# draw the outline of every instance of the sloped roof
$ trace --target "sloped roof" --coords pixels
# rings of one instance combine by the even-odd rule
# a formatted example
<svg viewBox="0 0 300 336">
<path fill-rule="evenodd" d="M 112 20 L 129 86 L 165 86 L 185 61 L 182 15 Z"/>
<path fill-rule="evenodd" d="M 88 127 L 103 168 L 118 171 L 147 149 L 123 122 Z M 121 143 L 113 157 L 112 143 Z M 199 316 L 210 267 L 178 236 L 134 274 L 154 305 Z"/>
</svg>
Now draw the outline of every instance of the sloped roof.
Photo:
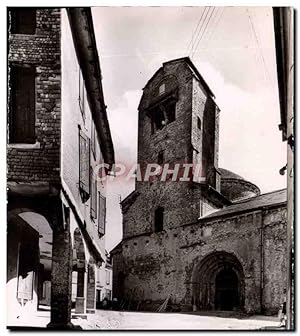
<svg viewBox="0 0 300 336">
<path fill-rule="evenodd" d="M 214 99 L 215 97 L 215 95 L 214 94 L 207 83 L 202 76 L 194 64 L 189 57 L 181 57 L 183 58 L 174 59 L 163 63 L 163 65 L 174 62 L 181 61 L 182 61 L 186 62 L 196 75 L 198 78 L 202 83 L 205 88 Z"/>
<path fill-rule="evenodd" d="M 121 241 L 111 249 L 110 254 L 111 255 L 113 256 L 118 250 L 119 249 L 123 248 L 122 247 L 122 241 Z"/>
<path fill-rule="evenodd" d="M 221 178 L 224 179 L 230 179 L 245 180 L 244 178 L 237 174 L 229 170 L 222 168 L 218 168 L 218 169 L 221 174 Z"/>
<path fill-rule="evenodd" d="M 215 96 L 211 89 L 198 70 L 189 57 L 184 57 L 175 59 L 165 62 L 163 62 L 163 66 L 162 67 L 159 68 L 150 79 L 149 79 L 144 87 L 145 88 L 146 88 L 149 82 L 156 76 L 158 72 L 162 70 L 163 67 L 164 66 L 167 64 L 175 62 L 183 62 L 187 63 L 187 64 L 191 70 L 201 82 L 204 87 L 213 98 L 215 98 Z"/>
<path fill-rule="evenodd" d="M 103 93 L 101 69 L 99 59 L 96 42 L 91 9 L 87 7 L 77 8 L 73 7 L 67 9 L 67 11 L 75 49 L 78 60 L 82 71 L 92 116 L 94 122 L 102 153 L 104 158 L 104 162 L 110 165 L 111 168 L 115 162 L 115 157 L 114 150 L 104 97 Z"/>
<path fill-rule="evenodd" d="M 243 212 L 270 206 L 274 205 L 278 205 L 287 202 L 287 189 L 283 189 L 279 190 L 253 197 L 247 200 L 244 200 L 226 207 L 210 214 L 201 218 L 201 220 L 227 215 Z"/>
</svg>

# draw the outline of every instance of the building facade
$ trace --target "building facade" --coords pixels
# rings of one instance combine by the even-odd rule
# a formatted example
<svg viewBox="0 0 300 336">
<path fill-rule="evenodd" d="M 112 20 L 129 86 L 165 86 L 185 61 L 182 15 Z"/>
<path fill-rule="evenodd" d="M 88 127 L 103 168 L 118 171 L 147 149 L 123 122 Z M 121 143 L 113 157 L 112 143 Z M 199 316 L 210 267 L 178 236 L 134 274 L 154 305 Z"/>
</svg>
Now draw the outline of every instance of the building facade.
<svg viewBox="0 0 300 336">
<path fill-rule="evenodd" d="M 112 267 L 111 258 L 108 252 L 106 250 L 106 258 L 105 263 L 101 263 L 103 264 L 97 269 L 96 284 L 96 304 L 97 308 L 101 308 L 103 300 L 106 299 L 110 301 L 112 300 Z"/>
<path fill-rule="evenodd" d="M 8 8 L 8 108 L 7 183 L 8 189 L 7 222 L 7 290 L 8 326 L 21 324 L 31 316 L 33 320 L 38 309 L 50 307 L 51 313 L 50 327 L 63 328 L 71 326 L 72 293 L 75 293 L 74 304 L 75 312 L 82 314 L 96 311 L 96 270 L 105 260 L 106 185 L 97 179 L 97 164 L 106 162 L 110 167 L 114 162 L 114 153 L 103 94 L 101 72 L 95 39 L 91 10 L 86 8 L 58 9 Z"/>
<path fill-rule="evenodd" d="M 295 32 L 294 23 L 294 9 L 290 7 L 274 7 L 273 12 L 275 40 L 279 97 L 280 103 L 280 113 L 281 121 L 279 128 L 282 134 L 282 140 L 287 142 L 287 165 L 283 167 L 282 174 L 286 171 L 287 181 L 288 200 L 287 221 L 287 263 L 289 266 L 287 274 L 287 329 L 291 330 L 295 328 L 294 319 L 295 294 L 294 290 L 295 282 L 295 263 L 294 259 L 295 251 L 294 242 L 295 238 L 294 229 L 294 150 L 295 146 L 294 131 L 294 79 L 295 75 L 294 68 L 294 36 Z"/>
<path fill-rule="evenodd" d="M 145 86 L 139 106 L 138 141 L 138 163 L 142 166 L 148 163 L 168 164 L 168 171 L 158 173 L 149 180 L 136 180 L 136 189 L 121 202 L 123 217 L 123 241 L 112 251 L 113 259 L 113 295 L 119 300 L 136 300 L 131 306 L 147 310 L 155 310 L 167 299 L 171 308 L 177 310 L 236 310 L 251 313 L 276 313 L 284 299 L 286 268 L 286 190 L 281 190 L 262 195 L 258 187 L 235 173 L 218 167 L 219 139 L 219 109 L 215 102 L 215 97 L 207 84 L 189 58 L 182 58 L 164 63 Z M 191 170 L 187 176 L 181 169 L 174 180 L 175 164 L 197 166 L 201 169 Z"/>
</svg>

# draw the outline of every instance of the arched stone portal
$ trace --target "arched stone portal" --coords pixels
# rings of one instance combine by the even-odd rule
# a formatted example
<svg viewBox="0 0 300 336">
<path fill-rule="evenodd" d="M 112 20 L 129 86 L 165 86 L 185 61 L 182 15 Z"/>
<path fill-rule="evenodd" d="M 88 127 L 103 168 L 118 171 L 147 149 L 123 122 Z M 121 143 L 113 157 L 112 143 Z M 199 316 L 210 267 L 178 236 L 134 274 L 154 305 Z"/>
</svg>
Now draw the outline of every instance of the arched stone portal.
<svg viewBox="0 0 300 336">
<path fill-rule="evenodd" d="M 193 291 L 193 303 L 197 308 L 199 310 L 243 310 L 244 306 L 244 295 L 245 289 L 243 268 L 237 257 L 230 253 L 223 251 L 212 253 L 203 258 L 200 262 L 195 265 L 192 276 Z"/>
</svg>

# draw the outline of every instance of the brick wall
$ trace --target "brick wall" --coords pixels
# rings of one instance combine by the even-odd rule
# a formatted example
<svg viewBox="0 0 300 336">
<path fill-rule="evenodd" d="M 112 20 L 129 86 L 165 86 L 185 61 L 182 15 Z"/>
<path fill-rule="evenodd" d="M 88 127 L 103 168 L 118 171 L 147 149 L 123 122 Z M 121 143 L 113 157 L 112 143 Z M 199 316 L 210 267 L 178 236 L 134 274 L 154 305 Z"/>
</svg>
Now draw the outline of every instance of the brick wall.
<svg viewBox="0 0 300 336">
<path fill-rule="evenodd" d="M 36 145 L 29 148 L 16 148 L 12 145 L 9 145 L 7 154 L 8 172 L 7 176 L 9 180 L 20 181 L 48 181 L 55 182 L 59 181 L 60 167 L 60 131 L 61 109 L 61 80 L 60 57 L 60 9 L 37 9 L 36 35 L 9 34 L 8 47 L 8 64 L 15 63 L 22 63 L 32 65 L 36 67 L 36 117 L 35 125 L 36 133 Z"/>
</svg>

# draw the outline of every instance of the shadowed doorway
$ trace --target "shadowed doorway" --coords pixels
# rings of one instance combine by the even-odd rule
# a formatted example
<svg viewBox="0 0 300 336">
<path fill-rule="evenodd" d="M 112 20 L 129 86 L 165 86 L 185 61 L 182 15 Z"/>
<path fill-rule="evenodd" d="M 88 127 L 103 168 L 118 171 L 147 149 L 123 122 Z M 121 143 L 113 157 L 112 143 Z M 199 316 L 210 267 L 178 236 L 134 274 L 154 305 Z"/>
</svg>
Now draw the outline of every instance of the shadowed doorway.
<svg viewBox="0 0 300 336">
<path fill-rule="evenodd" d="M 234 254 L 223 251 L 216 251 L 205 256 L 201 259 L 196 261 L 194 265 L 191 282 L 192 282 L 192 303 L 197 310 L 213 310 L 242 311 L 244 307 L 244 299 L 245 287 L 243 267 L 240 262 Z"/>
<path fill-rule="evenodd" d="M 222 310 L 231 311 L 237 308 L 239 304 L 238 301 L 238 279 L 235 273 L 232 269 L 224 269 L 217 274 L 216 279 L 215 306 L 216 310 Z"/>
</svg>

